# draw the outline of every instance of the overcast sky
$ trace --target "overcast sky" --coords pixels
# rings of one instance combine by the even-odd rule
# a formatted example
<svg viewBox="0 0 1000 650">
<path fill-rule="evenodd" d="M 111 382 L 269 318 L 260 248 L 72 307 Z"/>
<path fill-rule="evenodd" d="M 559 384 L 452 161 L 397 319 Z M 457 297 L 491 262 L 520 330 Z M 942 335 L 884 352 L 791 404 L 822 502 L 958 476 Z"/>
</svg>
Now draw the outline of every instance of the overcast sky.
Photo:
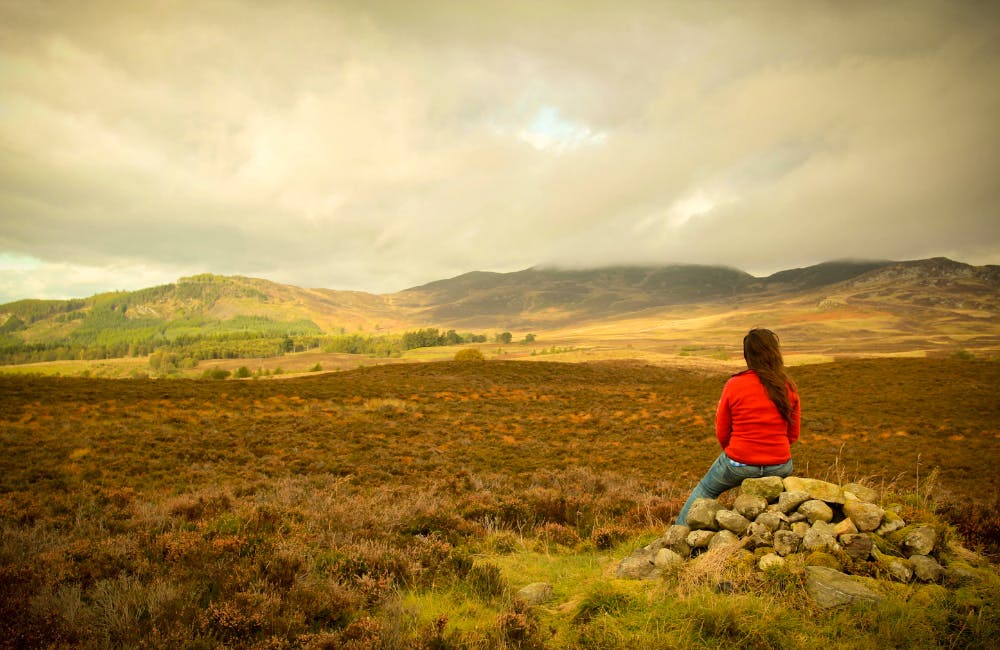
<svg viewBox="0 0 1000 650">
<path fill-rule="evenodd" d="M 426 1 L 60 2 L 0 0 L 0 303 L 21 298 L 67 297 L 167 283 L 193 273 L 243 274 L 309 287 L 391 292 L 473 270 L 512 271 L 535 265 L 589 267 L 613 264 L 721 263 L 759 275 L 839 258 L 915 259 L 942 255 L 973 264 L 1000 263 L 1000 13 L 995 2 L 864 2 L 472 1 Z"/>
</svg>

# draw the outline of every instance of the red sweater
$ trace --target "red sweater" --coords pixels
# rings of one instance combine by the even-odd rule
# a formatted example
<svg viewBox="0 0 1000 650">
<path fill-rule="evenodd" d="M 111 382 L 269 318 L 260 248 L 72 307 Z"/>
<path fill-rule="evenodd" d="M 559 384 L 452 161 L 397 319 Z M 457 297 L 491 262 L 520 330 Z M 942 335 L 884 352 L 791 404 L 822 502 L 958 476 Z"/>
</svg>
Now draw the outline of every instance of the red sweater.
<svg viewBox="0 0 1000 650">
<path fill-rule="evenodd" d="M 788 392 L 792 410 L 790 423 L 783 419 L 754 371 L 748 370 L 731 377 L 724 387 L 716 415 L 716 436 L 727 456 L 735 461 L 751 465 L 771 465 L 786 463 L 791 457 L 790 445 L 798 439 L 800 432 L 800 402 L 798 394 L 789 387 Z"/>
</svg>

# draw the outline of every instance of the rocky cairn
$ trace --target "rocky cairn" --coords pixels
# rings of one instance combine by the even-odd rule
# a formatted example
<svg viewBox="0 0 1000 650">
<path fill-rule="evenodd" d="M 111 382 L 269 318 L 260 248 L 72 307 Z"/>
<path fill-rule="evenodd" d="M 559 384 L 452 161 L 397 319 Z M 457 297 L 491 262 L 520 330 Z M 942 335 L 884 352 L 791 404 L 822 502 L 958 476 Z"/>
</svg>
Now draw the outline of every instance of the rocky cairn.
<svg viewBox="0 0 1000 650">
<path fill-rule="evenodd" d="M 689 510 L 687 525 L 672 525 L 661 537 L 622 560 L 617 569 L 616 577 L 628 579 L 655 579 L 703 552 L 726 546 L 736 559 L 763 571 L 784 567 L 796 571 L 806 571 L 806 586 L 817 603 L 825 607 L 856 601 L 876 602 L 882 596 L 853 575 L 876 576 L 902 582 L 918 581 L 926 583 L 958 582 L 975 577 L 962 562 L 948 563 L 942 556 L 938 531 L 932 526 L 924 524 L 907 525 L 894 508 L 877 505 L 877 492 L 857 483 L 841 485 L 819 480 L 792 476 L 745 479 L 731 509 L 724 508 L 717 499 L 697 499 Z"/>
</svg>

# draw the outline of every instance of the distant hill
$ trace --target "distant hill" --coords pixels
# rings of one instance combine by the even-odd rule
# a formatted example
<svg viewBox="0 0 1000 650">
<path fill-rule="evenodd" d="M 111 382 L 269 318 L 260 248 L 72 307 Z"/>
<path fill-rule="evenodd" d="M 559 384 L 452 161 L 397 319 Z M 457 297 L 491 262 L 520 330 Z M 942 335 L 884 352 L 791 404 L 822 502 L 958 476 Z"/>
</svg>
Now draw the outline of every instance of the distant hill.
<svg viewBox="0 0 1000 650">
<path fill-rule="evenodd" d="M 128 292 L 107 293 L 80 300 L 26 300 L 0 305 L 0 354 L 5 362 L 18 359 L 69 358 L 74 355 L 129 356 L 148 354 L 165 344 L 189 346 L 193 355 L 278 353 L 294 339 L 340 336 L 398 335 L 417 328 L 536 331 L 587 323 L 611 322 L 667 310 L 717 314 L 722 316 L 738 308 L 759 314 L 758 321 L 781 305 L 818 313 L 861 313 L 891 315 L 897 332 L 947 330 L 973 340 L 995 340 L 1000 312 L 1000 266 L 975 267 L 943 258 L 913 261 L 836 261 L 780 272 L 760 278 L 733 268 L 700 265 L 626 266 L 577 270 L 535 267 L 511 273 L 472 272 L 387 295 L 303 288 L 240 276 L 201 275 L 179 279 L 176 283 Z M 785 315 L 786 331 L 823 334 L 815 315 L 807 319 Z"/>
<path fill-rule="evenodd" d="M 533 268 L 508 274 L 475 272 L 413 288 L 395 295 L 393 302 L 423 321 L 455 323 L 465 326 L 517 327 L 584 319 L 591 320 L 666 305 L 719 301 L 732 297 L 755 280 L 753 276 L 738 270 L 722 267 L 686 265 L 660 267 L 616 267 L 588 270 L 568 270 Z"/>
</svg>

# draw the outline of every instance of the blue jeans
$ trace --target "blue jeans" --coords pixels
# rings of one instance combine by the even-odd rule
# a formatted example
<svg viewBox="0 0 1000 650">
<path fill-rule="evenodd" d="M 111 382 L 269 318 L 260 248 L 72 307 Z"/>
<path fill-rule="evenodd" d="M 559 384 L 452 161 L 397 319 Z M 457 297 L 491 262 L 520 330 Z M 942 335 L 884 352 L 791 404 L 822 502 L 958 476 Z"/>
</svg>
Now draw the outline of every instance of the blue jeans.
<svg viewBox="0 0 1000 650">
<path fill-rule="evenodd" d="M 771 476 L 787 477 L 793 472 L 793 464 L 791 459 L 785 463 L 776 465 L 758 466 L 750 465 L 734 466 L 723 451 L 714 462 L 705 475 L 694 489 L 678 515 L 677 524 L 686 524 L 687 513 L 695 500 L 701 498 L 708 498 L 715 499 L 727 490 L 740 485 L 744 479 Z"/>
</svg>

